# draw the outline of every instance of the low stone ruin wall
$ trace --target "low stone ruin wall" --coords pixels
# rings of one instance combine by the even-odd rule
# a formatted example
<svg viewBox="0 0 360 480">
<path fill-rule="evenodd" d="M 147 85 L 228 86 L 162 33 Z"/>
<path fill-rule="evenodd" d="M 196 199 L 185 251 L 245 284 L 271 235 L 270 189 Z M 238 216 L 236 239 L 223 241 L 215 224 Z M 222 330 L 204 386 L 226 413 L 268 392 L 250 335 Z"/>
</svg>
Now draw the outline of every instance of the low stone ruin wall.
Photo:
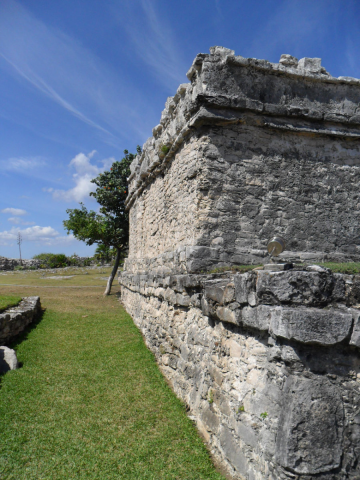
<svg viewBox="0 0 360 480">
<path fill-rule="evenodd" d="M 360 277 L 336 274 L 319 267 L 301 267 L 285 271 L 257 270 L 243 274 L 197 275 L 121 274 L 122 301 L 144 336 L 147 344 L 176 393 L 189 407 L 199 429 L 213 453 L 235 478 L 248 480 L 311 479 L 327 480 L 360 479 L 360 304 Z"/>
<path fill-rule="evenodd" d="M 21 259 L 23 260 L 3 257 L 0 256 L 0 271 L 11 271 L 15 269 L 15 267 L 24 267 L 22 268 L 27 269 L 51 268 L 45 266 L 43 260 L 35 259 Z M 74 266 L 79 266 L 83 267 L 92 265 L 96 264 L 92 257 L 85 257 L 73 256 L 68 259 L 74 262 Z"/>
<path fill-rule="evenodd" d="M 14 268 L 18 266 L 22 266 L 26 268 L 32 267 L 39 268 L 41 262 L 40 260 L 32 259 L 23 259 L 21 262 L 20 259 L 15 259 L 3 257 L 0 257 L 0 271 L 9 271 L 14 270 Z"/>
<path fill-rule="evenodd" d="M 36 296 L 24 297 L 18 306 L 11 308 L 0 314 L 0 345 L 7 345 L 31 323 L 34 321 L 41 311 L 40 297 Z"/>
</svg>

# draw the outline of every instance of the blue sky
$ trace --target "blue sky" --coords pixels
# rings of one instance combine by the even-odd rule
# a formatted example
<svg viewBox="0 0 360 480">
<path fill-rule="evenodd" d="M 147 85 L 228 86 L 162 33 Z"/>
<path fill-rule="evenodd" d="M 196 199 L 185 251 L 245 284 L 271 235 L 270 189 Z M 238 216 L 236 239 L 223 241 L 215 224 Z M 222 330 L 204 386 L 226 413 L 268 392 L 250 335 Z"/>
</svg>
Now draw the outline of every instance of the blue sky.
<svg viewBox="0 0 360 480">
<path fill-rule="evenodd" d="M 158 122 L 167 97 L 174 94 L 179 84 L 187 81 L 185 74 L 197 53 L 208 52 L 210 46 L 219 45 L 234 49 L 236 54 L 277 62 L 283 52 L 298 57 L 321 57 L 323 66 L 334 76 L 346 75 L 360 78 L 360 2 L 356 0 L 177 0 L 109 0 L 102 2 L 98 0 L 26 0 L 20 1 L 0 0 L 0 256 L 19 257 L 16 236 L 19 230 L 23 237 L 22 252 L 25 259 L 41 252 L 61 252 L 69 254 L 91 255 L 95 249 L 66 235 L 62 225 L 67 208 L 76 208 L 81 200 L 90 208 L 96 209 L 98 204 L 88 196 L 91 186 L 89 180 L 121 158 L 124 149 L 134 152 L 137 144 L 142 145 Z"/>
</svg>

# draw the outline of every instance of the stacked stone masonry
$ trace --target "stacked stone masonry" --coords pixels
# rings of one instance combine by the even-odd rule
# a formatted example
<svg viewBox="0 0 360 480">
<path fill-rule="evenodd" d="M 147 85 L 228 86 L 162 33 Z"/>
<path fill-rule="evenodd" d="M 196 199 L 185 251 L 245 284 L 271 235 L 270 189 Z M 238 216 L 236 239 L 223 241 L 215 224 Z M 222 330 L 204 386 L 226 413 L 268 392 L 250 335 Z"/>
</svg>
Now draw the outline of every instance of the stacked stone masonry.
<svg viewBox="0 0 360 480">
<path fill-rule="evenodd" d="M 321 60 L 282 55 L 278 63 L 244 58 L 223 47 L 212 47 L 209 54 L 198 54 L 187 74 L 190 83 L 180 85 L 174 97 L 168 98 L 159 123 L 132 164 L 127 203 L 130 221 L 129 255 L 120 279 L 124 304 L 138 326 L 178 396 L 187 404 L 199 428 L 214 454 L 236 478 L 250 480 L 360 480 L 360 277 L 333 274 L 318 267 L 297 267 L 287 271 L 256 270 L 245 274 L 205 274 L 216 268 L 234 265 L 267 263 L 266 245 L 273 235 L 281 234 L 287 242 L 287 250 L 280 256 L 284 262 L 309 264 L 321 261 L 360 261 L 360 80 L 349 77 L 334 78 L 321 65 Z"/>
<path fill-rule="evenodd" d="M 122 274 L 120 278 L 123 301 L 176 393 L 189 407 L 198 427 L 214 454 L 236 478 L 249 480 L 310 479 L 333 480 L 360 479 L 360 277 L 335 274 L 318 267 L 299 267 L 292 270 L 276 272 L 256 270 L 244 274 L 190 275 Z"/>
<path fill-rule="evenodd" d="M 2 257 L 0 255 L 0 271 L 5 271 L 14 270 L 15 267 L 22 266 L 25 268 L 33 267 L 35 268 L 39 268 L 41 261 L 36 259 L 22 259 L 24 260 Z"/>
<path fill-rule="evenodd" d="M 321 65 L 320 59 L 303 59 L 299 61 L 289 56 L 282 56 L 279 64 L 236 56 L 233 51 L 215 46 L 210 55 L 198 54 L 188 74 L 191 83 L 180 85 L 175 96 L 168 99 L 159 124 L 144 146 L 142 154 L 132 163 L 127 205 L 130 209 L 130 249 L 127 269 L 136 272 L 163 268 L 180 273 L 190 273 L 216 266 L 244 263 L 261 263 L 267 242 L 273 234 L 282 234 L 287 241 L 287 252 L 282 256 L 287 261 L 360 260 L 360 224 L 359 194 L 360 166 L 360 81 L 349 77 L 333 78 Z"/>
<path fill-rule="evenodd" d="M 33 322 L 39 316 L 41 309 L 40 297 L 36 296 L 31 297 L 24 297 L 20 303 L 15 307 L 8 309 L 4 312 L 0 313 L 0 345 L 7 345 L 18 335 L 24 331 L 27 326 Z"/>
</svg>

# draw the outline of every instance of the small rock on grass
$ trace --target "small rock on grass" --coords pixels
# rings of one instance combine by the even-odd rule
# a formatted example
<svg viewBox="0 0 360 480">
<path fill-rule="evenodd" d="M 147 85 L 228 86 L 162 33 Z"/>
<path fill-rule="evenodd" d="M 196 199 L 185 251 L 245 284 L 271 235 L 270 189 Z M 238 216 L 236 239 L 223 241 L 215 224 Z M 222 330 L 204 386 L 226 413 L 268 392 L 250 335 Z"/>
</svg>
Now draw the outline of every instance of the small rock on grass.
<svg viewBox="0 0 360 480">
<path fill-rule="evenodd" d="M 0 349 L 0 373 L 4 373 L 10 370 L 14 370 L 18 368 L 18 363 L 16 355 L 15 350 L 9 348 L 5 346 L 1 346 Z"/>
</svg>

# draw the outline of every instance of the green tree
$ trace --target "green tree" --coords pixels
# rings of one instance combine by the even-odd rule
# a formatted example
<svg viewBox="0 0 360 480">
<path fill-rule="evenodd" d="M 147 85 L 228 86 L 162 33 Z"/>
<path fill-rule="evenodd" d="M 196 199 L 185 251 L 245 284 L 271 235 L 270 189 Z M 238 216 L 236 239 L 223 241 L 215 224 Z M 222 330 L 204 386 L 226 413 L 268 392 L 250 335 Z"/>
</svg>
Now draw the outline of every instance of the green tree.
<svg viewBox="0 0 360 480">
<path fill-rule="evenodd" d="M 83 241 L 88 245 L 97 244 L 109 248 L 115 248 L 116 254 L 114 266 L 108 280 L 104 295 L 110 294 L 112 283 L 117 271 L 120 261 L 125 255 L 128 249 L 129 229 L 129 220 L 128 213 L 125 208 L 125 202 L 128 191 L 127 179 L 130 175 L 130 165 L 136 155 L 125 150 L 123 159 L 113 163 L 109 171 L 105 171 L 92 180 L 97 187 L 95 192 L 89 194 L 94 197 L 100 205 L 99 213 L 88 209 L 81 203 L 81 208 L 65 210 L 69 216 L 63 223 L 68 235 L 71 231 L 77 239 Z M 141 154 L 141 149 L 138 145 L 136 153 Z"/>
<path fill-rule="evenodd" d="M 106 262 L 107 264 L 115 255 L 116 257 L 116 250 L 105 245 L 101 244 L 99 245 L 98 245 L 95 251 L 94 257 L 102 262 Z"/>
</svg>

